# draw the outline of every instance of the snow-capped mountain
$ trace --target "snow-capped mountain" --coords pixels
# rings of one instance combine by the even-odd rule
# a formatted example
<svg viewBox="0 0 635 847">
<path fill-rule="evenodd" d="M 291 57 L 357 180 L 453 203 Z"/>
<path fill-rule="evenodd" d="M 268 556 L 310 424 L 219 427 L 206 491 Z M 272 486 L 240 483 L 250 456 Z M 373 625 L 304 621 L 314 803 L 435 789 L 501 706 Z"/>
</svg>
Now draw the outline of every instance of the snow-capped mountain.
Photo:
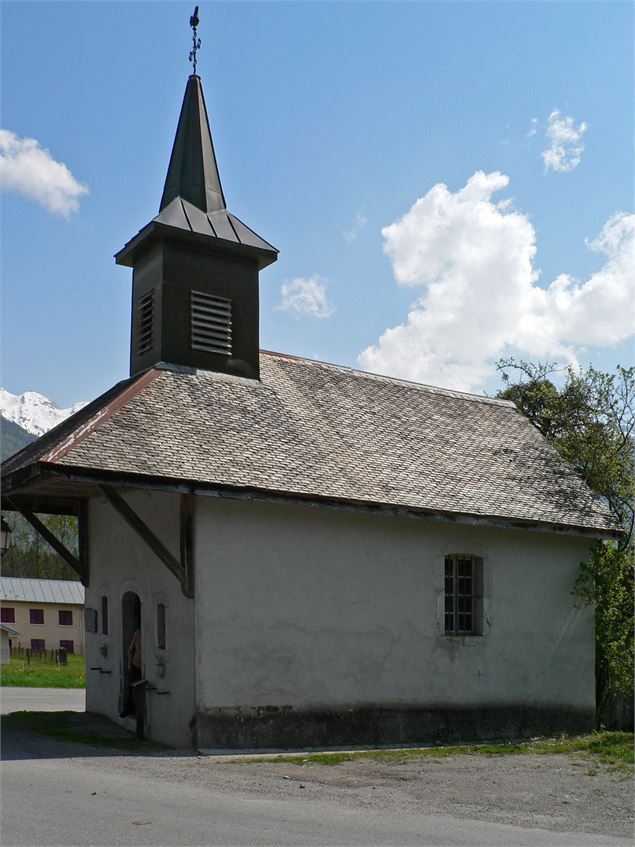
<svg viewBox="0 0 635 847">
<path fill-rule="evenodd" d="M 63 409 L 44 396 L 36 392 L 28 391 L 20 395 L 14 395 L 0 387 L 0 413 L 5 419 L 13 422 L 29 433 L 39 436 L 58 424 L 70 415 L 84 407 L 87 403 L 81 402 L 75 403 L 69 408 Z"/>
</svg>

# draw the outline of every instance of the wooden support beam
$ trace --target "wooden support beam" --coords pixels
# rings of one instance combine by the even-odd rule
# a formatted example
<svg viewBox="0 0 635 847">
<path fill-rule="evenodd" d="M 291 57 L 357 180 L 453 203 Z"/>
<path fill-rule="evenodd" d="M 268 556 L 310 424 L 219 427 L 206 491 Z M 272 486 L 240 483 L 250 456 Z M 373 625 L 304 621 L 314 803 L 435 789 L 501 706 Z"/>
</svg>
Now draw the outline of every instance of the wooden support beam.
<svg viewBox="0 0 635 847">
<path fill-rule="evenodd" d="M 17 505 L 8 498 L 6 499 L 12 509 L 19 512 L 44 540 L 83 578 L 84 574 L 82 562 L 73 555 L 65 546 L 33 512 L 26 507 Z"/>
<path fill-rule="evenodd" d="M 78 527 L 78 541 L 79 559 L 82 570 L 82 576 L 81 581 L 84 587 L 88 587 L 89 583 L 90 570 L 89 563 L 89 537 L 88 514 L 88 500 L 82 500 L 79 504 Z"/>
<path fill-rule="evenodd" d="M 192 595 L 185 570 L 181 564 L 164 545 L 149 527 L 119 494 L 115 489 L 108 485 L 100 484 L 99 488 L 108 501 L 112 506 L 179 581 L 184 595 L 188 597 Z"/>
</svg>

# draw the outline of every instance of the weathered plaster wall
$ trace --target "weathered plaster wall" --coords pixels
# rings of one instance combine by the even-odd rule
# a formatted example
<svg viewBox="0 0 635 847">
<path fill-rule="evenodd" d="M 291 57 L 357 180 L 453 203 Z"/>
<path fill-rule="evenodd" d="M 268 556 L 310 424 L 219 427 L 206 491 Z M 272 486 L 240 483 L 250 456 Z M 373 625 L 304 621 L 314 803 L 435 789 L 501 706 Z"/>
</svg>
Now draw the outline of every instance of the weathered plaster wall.
<svg viewBox="0 0 635 847">
<path fill-rule="evenodd" d="M 141 599 L 143 675 L 158 691 L 169 691 L 163 695 L 151 690 L 147 695 L 146 736 L 174 746 L 189 746 L 192 740 L 189 723 L 194 714 L 193 601 L 185 598 L 176 579 L 104 498 L 91 500 L 89 515 L 90 550 L 90 584 L 86 592 L 86 607 L 98 610 L 98 633 L 86 633 L 87 667 L 87 710 L 103 714 L 117 721 L 122 705 L 122 678 L 125 646 L 122 637 L 122 597 L 128 591 L 134 591 Z M 175 556 L 179 557 L 179 499 L 177 495 L 152 492 L 122 492 L 126 500 Z M 156 607 L 159 602 L 166 606 L 166 649 L 158 649 L 156 633 Z M 101 599 L 104 595 L 109 599 L 109 634 L 102 633 Z M 93 666 L 111 673 L 90 670 Z M 100 654 L 100 648 L 106 648 L 107 656 Z"/>
<path fill-rule="evenodd" d="M 492 722 L 505 734 L 534 729 L 539 714 L 547 727 L 564 724 L 588 725 L 594 710 L 594 645 L 592 612 L 575 608 L 572 586 L 589 544 L 572 537 L 383 517 L 313 507 L 197 498 L 196 575 L 197 700 L 200 745 L 279 742 L 281 727 L 291 727 L 303 713 L 312 725 L 321 721 L 327 735 L 344 739 L 352 726 L 373 725 L 376 741 L 383 740 L 376 724 L 384 719 L 387 735 L 415 736 L 427 726 L 431 734 L 444 734 L 452 709 L 464 712 L 457 725 L 468 735 L 476 721 L 488 735 Z M 444 554 L 476 554 L 484 559 L 484 633 L 482 637 L 448 638 L 443 633 Z M 301 742 L 304 729 L 281 738 Z M 423 711 L 429 716 L 410 725 L 411 717 Z M 462 722 L 468 712 L 474 719 Z"/>
</svg>

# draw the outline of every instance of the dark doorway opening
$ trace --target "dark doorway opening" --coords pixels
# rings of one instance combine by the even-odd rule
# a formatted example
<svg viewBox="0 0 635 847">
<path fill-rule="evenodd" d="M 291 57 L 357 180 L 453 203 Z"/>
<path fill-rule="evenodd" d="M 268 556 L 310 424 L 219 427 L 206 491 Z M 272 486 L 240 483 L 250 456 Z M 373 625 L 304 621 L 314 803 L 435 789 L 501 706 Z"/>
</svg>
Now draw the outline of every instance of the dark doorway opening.
<svg viewBox="0 0 635 847">
<path fill-rule="evenodd" d="M 121 708 L 125 710 L 130 705 L 127 701 L 128 691 L 130 683 L 129 660 L 129 650 L 135 631 L 141 628 L 141 600 L 135 592 L 129 591 L 124 594 L 122 600 L 122 671 Z"/>
</svg>

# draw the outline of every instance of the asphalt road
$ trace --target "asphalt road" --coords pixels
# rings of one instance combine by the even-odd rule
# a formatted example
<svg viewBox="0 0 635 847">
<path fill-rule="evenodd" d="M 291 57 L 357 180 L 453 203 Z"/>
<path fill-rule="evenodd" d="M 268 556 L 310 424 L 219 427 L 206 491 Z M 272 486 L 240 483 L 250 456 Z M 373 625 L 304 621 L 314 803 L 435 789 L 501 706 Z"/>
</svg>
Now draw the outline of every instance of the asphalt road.
<svg viewBox="0 0 635 847">
<path fill-rule="evenodd" d="M 276 792 L 270 791 L 265 782 L 259 794 L 252 764 L 230 769 L 212 762 L 201 779 L 202 757 L 174 752 L 149 757 L 114 755 L 107 750 L 64 742 L 10 727 L 3 732 L 2 799 L 2 847 L 52 845 L 90 845 L 94 847 L 121 845 L 340 845 L 409 845 L 515 847 L 626 847 L 632 840 L 593 833 L 550 831 L 440 814 L 429 814 L 419 808 L 393 808 L 383 802 L 380 790 L 374 793 L 363 808 L 349 806 L 342 792 L 317 796 L 296 779 L 276 778 Z M 20 704 L 16 694 L 14 707 Z"/>
<path fill-rule="evenodd" d="M 85 689 L 26 688 L 14 687 L 1 687 L 0 692 L 0 714 L 7 714 L 11 712 L 24 710 L 31 711 L 85 711 Z"/>
</svg>

